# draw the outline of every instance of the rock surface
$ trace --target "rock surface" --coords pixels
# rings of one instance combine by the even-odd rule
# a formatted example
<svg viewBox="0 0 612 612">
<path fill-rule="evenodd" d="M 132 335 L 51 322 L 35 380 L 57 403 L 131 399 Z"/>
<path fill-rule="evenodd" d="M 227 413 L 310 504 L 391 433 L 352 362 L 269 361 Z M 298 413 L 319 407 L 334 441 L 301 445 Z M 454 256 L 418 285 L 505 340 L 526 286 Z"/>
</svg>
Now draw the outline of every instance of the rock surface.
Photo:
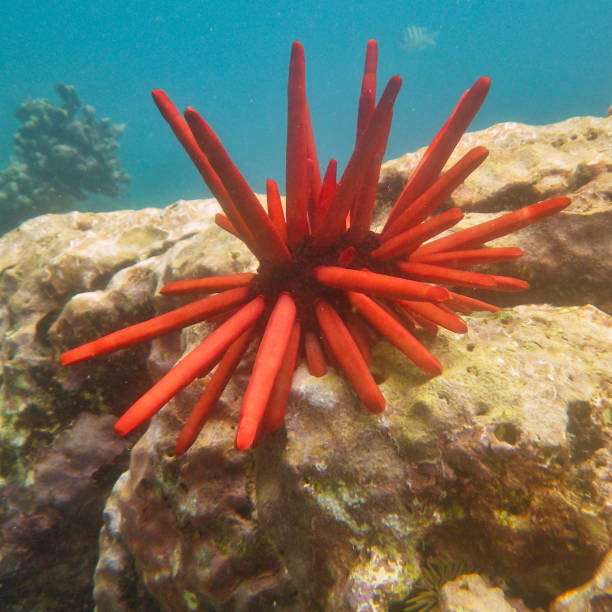
<svg viewBox="0 0 612 612">
<path fill-rule="evenodd" d="M 610 551 L 604 559 L 591 580 L 587 583 L 558 597 L 551 606 L 550 612 L 606 612 L 612 608 L 612 551 Z"/>
<path fill-rule="evenodd" d="M 506 601 L 502 588 L 492 586 L 480 576 L 476 574 L 468 574 L 448 582 L 441 589 L 439 601 L 440 612 L 516 612 L 516 608 Z"/>
<path fill-rule="evenodd" d="M 612 115 L 605 118 L 591 117 L 576 117 L 553 125 L 533 126 L 515 123 L 504 123 L 464 136 L 449 161 L 450 165 L 474 146 L 482 145 L 490 149 L 489 157 L 450 197 L 446 206 L 457 206 L 466 211 L 482 213 L 487 216 L 469 215 L 458 225 L 458 229 L 483 221 L 492 211 L 512 210 L 548 198 L 569 194 L 573 202 L 566 214 L 491 243 L 496 246 L 517 245 L 526 253 L 520 260 L 487 268 L 495 273 L 521 277 L 531 282 L 533 289 L 527 294 L 488 295 L 498 305 L 512 305 L 525 302 L 525 297 L 533 303 L 574 304 L 592 303 L 612 314 L 612 241 L 608 238 L 612 223 Z M 423 149 L 383 165 L 378 193 L 380 200 L 389 204 L 393 202 L 423 153 Z M 388 206 L 381 206 L 379 213 L 383 218 L 387 214 Z M 488 270 L 484 265 L 479 270 Z"/>
<path fill-rule="evenodd" d="M 384 610 L 389 603 L 407 595 L 415 581 L 420 562 L 447 558 L 460 559 L 468 566 L 486 568 L 490 577 L 503 577 L 531 606 L 549 600 L 557 593 L 588 578 L 609 545 L 612 520 L 612 484 L 610 372 L 612 368 L 612 319 L 594 307 L 568 308 L 522 306 L 497 316 L 471 317 L 468 334 L 458 338 L 444 332 L 429 345 L 447 366 L 443 377 L 427 380 L 386 345 L 376 347 L 379 378 L 388 406 L 381 419 L 367 414 L 341 379 L 332 374 L 313 380 L 302 367 L 298 370 L 285 429 L 264 441 L 252 456 L 232 451 L 242 377 L 228 393 L 216 419 L 207 426 L 193 449 L 176 461 L 169 452 L 195 394 L 186 395 L 163 410 L 133 449 L 129 473 L 118 482 L 106 512 L 107 528 L 134 558 L 142 579 L 165 610 L 188 610 L 191 600 L 229 610 L 250 608 L 265 597 L 281 609 L 290 596 L 286 571 L 300 596 L 297 610 Z M 258 588 L 265 576 L 265 596 Z M 249 606 L 241 605 L 247 591 Z"/>
<path fill-rule="evenodd" d="M 610 542 L 610 395 L 610 318 L 585 302 L 611 308 L 612 147 L 607 147 L 612 119 L 577 118 L 552 127 L 497 126 L 465 138 L 491 147 L 491 156 L 462 193 L 460 205 L 482 216 L 498 210 L 496 194 L 513 207 L 567 191 L 575 203 L 563 214 L 511 237 L 527 252 L 515 270 L 505 265 L 504 272 L 530 279 L 533 289 L 511 297 L 579 308 L 522 307 L 498 314 L 471 317 L 466 336 L 443 334 L 426 340 L 446 367 L 444 375 L 429 382 L 385 344 L 377 346 L 377 376 L 390 408 L 381 419 L 367 415 L 342 380 L 332 374 L 315 381 L 299 370 L 285 429 L 255 452 L 243 455 L 230 449 L 247 367 L 239 373 L 195 447 L 179 461 L 167 453 L 203 381 L 199 381 L 163 410 L 131 452 L 130 470 L 118 481 L 106 509 L 94 593 L 100 609 L 264 609 L 274 601 L 277 609 L 302 610 L 305 601 L 314 609 L 379 610 L 409 594 L 423 562 L 460 554 L 478 570 L 485 566 L 532 606 L 588 580 Z M 253 269 L 253 260 L 240 243 L 211 224 L 217 205 L 211 200 L 178 203 L 165 209 L 39 217 L 0 239 L 0 321 L 2 373 L 0 409 L 0 600 L 9 611 L 23 604 L 48 610 L 89 607 L 100 509 L 127 458 L 125 442 L 109 432 L 113 416 L 119 414 L 204 333 L 201 325 L 146 346 L 66 369 L 58 368 L 58 352 L 181 303 L 155 294 L 169 280 Z M 494 179 L 504 173 L 502 165 L 525 155 L 527 132 L 535 142 L 527 169 L 556 177 L 551 184 L 531 178 L 536 187 L 526 191 L 521 173 L 508 168 L 505 193 Z M 397 188 L 398 174 L 409 168 L 408 158 L 386 165 L 381 195 Z M 557 148 L 564 154 L 550 158 L 549 135 L 565 139 Z M 588 138 L 585 126 L 595 126 L 596 137 Z M 479 175 L 490 162 L 498 168 Z"/>
<path fill-rule="evenodd" d="M 202 229 L 200 218 L 214 215 L 212 200 L 172 206 L 166 209 L 98 214 L 49 215 L 30 220 L 0 239 L 0 323 L 2 372 L 0 402 L 0 601 L 6 607 L 32 601 L 45 610 L 79 609 L 92 601 L 92 577 L 96 559 L 96 541 L 101 523 L 100 512 L 117 477 L 127 466 L 127 446 L 112 430 L 113 419 L 150 385 L 147 369 L 148 347 L 100 362 L 92 369 L 62 369 L 59 365 L 59 347 L 50 329 L 64 306 L 64 321 L 76 304 L 87 304 L 86 318 L 68 332 L 65 341 L 72 344 L 88 333 L 90 337 L 153 314 L 159 259 L 174 244 Z M 68 452 L 62 435 L 78 446 Z M 89 299 L 103 294 L 94 291 L 106 287 L 105 300 Z"/>
</svg>

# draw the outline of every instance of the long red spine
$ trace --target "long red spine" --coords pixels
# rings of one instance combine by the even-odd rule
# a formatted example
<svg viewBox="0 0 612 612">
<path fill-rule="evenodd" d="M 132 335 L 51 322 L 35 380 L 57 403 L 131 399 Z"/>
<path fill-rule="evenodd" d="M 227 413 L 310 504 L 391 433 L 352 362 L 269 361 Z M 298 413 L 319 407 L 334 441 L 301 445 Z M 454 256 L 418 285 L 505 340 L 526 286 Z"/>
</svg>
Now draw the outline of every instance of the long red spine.
<svg viewBox="0 0 612 612">
<path fill-rule="evenodd" d="M 424 282 L 430 282 L 469 287 L 487 289 L 492 289 L 496 288 L 496 283 L 491 275 L 468 271 L 447 268 L 414 262 L 400 262 L 396 263 L 398 269 L 412 278 L 416 278 Z"/>
<path fill-rule="evenodd" d="M 282 240 L 286 242 L 287 232 L 285 218 L 280 195 L 277 184 L 273 179 L 268 179 L 266 183 L 266 190 L 268 213 L 273 224 L 276 228 Z"/>
<path fill-rule="evenodd" d="M 430 145 L 400 195 L 389 216 L 385 225 L 385 231 L 412 201 L 419 197 L 437 178 L 452 152 L 484 101 L 490 87 L 490 79 L 486 77 L 480 77 L 469 90 L 464 93 L 452 113 Z"/>
<path fill-rule="evenodd" d="M 163 295 L 181 295 L 199 292 L 204 293 L 213 293 L 230 289 L 248 286 L 254 277 L 254 273 L 239 273 L 237 274 L 214 276 L 197 279 L 174 281 L 167 284 L 159 291 Z"/>
<path fill-rule="evenodd" d="M 164 314 L 117 331 L 63 353 L 61 357 L 62 366 L 69 365 L 153 339 L 169 332 L 208 318 L 242 303 L 248 299 L 249 291 L 246 287 L 231 290 L 211 296 L 176 309 Z"/>
<path fill-rule="evenodd" d="M 446 303 L 441 305 L 433 304 L 429 302 L 425 302 L 404 300 L 395 300 L 396 303 L 414 313 L 426 318 L 434 323 L 454 332 L 462 334 L 467 332 L 467 326 L 458 316 L 451 311 L 443 309 Z"/>
<path fill-rule="evenodd" d="M 174 451 L 176 455 L 182 455 L 193 443 L 197 437 L 216 402 L 225 388 L 238 363 L 244 354 L 252 338 L 254 330 L 253 324 L 240 335 L 229 347 L 219 362 L 205 389 L 190 414 L 178 437 Z"/>
<path fill-rule="evenodd" d="M 253 251 L 253 240 L 252 233 L 234 205 L 228 192 L 223 183 L 198 145 L 190 128 L 170 99 L 162 90 L 157 89 L 152 91 L 153 100 L 164 118 L 200 173 L 210 190 L 230 219 L 238 237 Z"/>
<path fill-rule="evenodd" d="M 307 364 L 310 374 L 315 377 L 321 377 L 326 373 L 327 365 L 323 349 L 319 340 L 314 331 L 309 329 L 305 331 L 304 338 L 304 351 Z"/>
<path fill-rule="evenodd" d="M 263 418 L 265 409 L 288 346 L 295 319 L 296 311 L 295 303 L 288 293 L 283 293 L 278 299 L 267 323 L 255 360 L 251 376 L 242 403 L 239 425 L 235 441 L 235 447 L 239 450 L 244 450 L 252 446 Z"/>
<path fill-rule="evenodd" d="M 359 102 L 356 143 L 357 144 L 364 133 L 375 108 L 377 80 L 376 79 L 378 52 L 377 41 L 372 39 L 367 43 L 363 77 Z"/>
<path fill-rule="evenodd" d="M 334 194 L 337 188 L 336 176 L 337 172 L 337 160 L 331 159 L 326 170 L 322 183 L 318 198 L 315 202 L 313 209 L 313 233 L 315 233 L 325 218 Z"/>
<path fill-rule="evenodd" d="M 369 122 L 364 136 L 360 141 L 350 159 L 332 199 L 326 217 L 314 234 L 314 242 L 316 246 L 325 246 L 331 244 L 345 229 L 346 218 L 359 190 L 362 178 L 367 169 L 376 148 L 376 144 L 380 139 L 380 132 L 386 130 L 388 119 L 402 82 L 400 76 L 395 76 L 389 81 Z"/>
<path fill-rule="evenodd" d="M 339 289 L 357 291 L 390 298 L 421 299 L 435 301 L 443 301 L 448 299 L 448 291 L 442 287 L 436 287 L 407 279 L 376 273 L 366 270 L 355 270 L 331 266 L 318 266 L 313 271 L 314 278 L 324 284 Z"/>
<path fill-rule="evenodd" d="M 411 253 L 409 257 L 409 261 L 417 261 L 424 263 L 449 267 L 467 267 L 481 264 L 494 263 L 521 257 L 523 253 L 521 249 L 516 247 L 492 247 L 485 248 L 451 251 L 445 251 L 437 253 L 415 255 L 415 253 Z"/>
<path fill-rule="evenodd" d="M 368 411 L 375 413 L 381 413 L 385 407 L 385 401 L 369 371 L 367 365 L 354 341 L 339 315 L 324 299 L 318 298 L 315 302 L 315 313 L 320 327 L 336 359 L 351 382 L 359 398 Z"/>
<path fill-rule="evenodd" d="M 568 197 L 559 197 L 533 204 L 503 215 L 491 220 L 430 242 L 420 247 L 413 253 L 417 256 L 444 251 L 474 248 L 494 239 L 513 232 L 561 211 L 572 202 Z"/>
<path fill-rule="evenodd" d="M 288 117 L 286 163 L 286 177 L 287 243 L 290 247 L 297 245 L 309 234 L 307 213 L 309 193 L 309 186 L 307 166 L 308 146 L 308 115 L 305 86 L 305 63 L 303 47 L 299 42 L 295 42 L 292 47 L 290 65 L 288 91 Z"/>
<path fill-rule="evenodd" d="M 369 230 L 371 223 L 378 185 L 378 180 L 383 157 L 386 149 L 392 119 L 393 109 L 389 108 L 386 113 L 379 131 L 373 136 L 373 145 L 369 162 L 364 171 L 360 188 L 356 195 L 351 209 L 350 226 L 352 234 L 356 240 L 362 240 Z"/>
<path fill-rule="evenodd" d="M 301 328 L 300 323 L 296 320 L 294 324 L 284 357 L 269 398 L 264 417 L 264 427 L 267 432 L 275 432 L 283 423 L 292 382 L 294 371 L 296 366 L 301 334 Z"/>
<path fill-rule="evenodd" d="M 382 242 L 381 246 L 371 252 L 371 256 L 375 259 L 386 260 L 393 259 L 406 254 L 414 250 L 422 243 L 431 237 L 436 235 L 458 223 L 463 217 L 462 211 L 457 208 L 451 208 L 427 221 L 419 224 L 396 235 L 389 239 Z"/>
<path fill-rule="evenodd" d="M 415 226 L 432 214 L 452 193 L 487 157 L 489 151 L 484 147 L 474 147 L 417 198 L 405 208 L 401 205 L 401 195 L 398 202 L 403 210 L 392 224 L 387 226 L 382 235 L 383 240 L 387 240 L 405 230 Z"/>
<path fill-rule="evenodd" d="M 361 315 L 392 343 L 396 346 L 410 359 L 429 375 L 439 375 L 442 371 L 442 366 L 438 360 L 398 321 L 366 295 L 356 292 L 349 292 L 348 296 L 351 303 Z"/>
<path fill-rule="evenodd" d="M 193 108 L 186 108 L 185 117 L 199 146 L 206 155 L 221 180 L 225 186 L 236 208 L 252 232 L 259 259 L 278 263 L 288 261 L 290 257 L 289 251 L 257 198 L 240 172 L 234 164 L 214 132 L 202 117 Z"/>
<path fill-rule="evenodd" d="M 134 403 L 115 424 L 115 431 L 121 435 L 126 435 L 146 421 L 162 408 L 165 403 L 193 380 L 198 375 L 216 362 L 227 348 L 263 313 L 265 304 L 263 296 L 259 296 L 244 306 L 228 320 L 217 328 L 196 348 L 177 364 L 150 389 Z"/>
</svg>

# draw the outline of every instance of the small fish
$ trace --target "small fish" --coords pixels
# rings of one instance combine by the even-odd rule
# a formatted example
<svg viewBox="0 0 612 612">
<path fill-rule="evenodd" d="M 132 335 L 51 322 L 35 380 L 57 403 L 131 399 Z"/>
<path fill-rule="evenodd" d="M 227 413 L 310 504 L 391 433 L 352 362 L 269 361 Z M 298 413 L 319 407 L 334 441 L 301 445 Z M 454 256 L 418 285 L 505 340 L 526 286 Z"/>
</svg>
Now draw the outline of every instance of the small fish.
<svg viewBox="0 0 612 612">
<path fill-rule="evenodd" d="M 413 26 L 408 26 L 402 33 L 400 48 L 406 52 L 410 53 L 420 51 L 425 49 L 428 47 L 434 47 L 437 43 L 438 32 L 430 32 L 427 27 Z"/>
</svg>

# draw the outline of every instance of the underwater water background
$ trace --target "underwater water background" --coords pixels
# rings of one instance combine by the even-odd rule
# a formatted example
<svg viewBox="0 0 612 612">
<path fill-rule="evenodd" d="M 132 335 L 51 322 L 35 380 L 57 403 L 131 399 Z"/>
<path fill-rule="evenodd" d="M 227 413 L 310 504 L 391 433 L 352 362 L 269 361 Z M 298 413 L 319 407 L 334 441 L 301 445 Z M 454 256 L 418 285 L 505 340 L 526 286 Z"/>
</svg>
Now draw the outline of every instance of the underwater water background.
<svg viewBox="0 0 612 612">
<path fill-rule="evenodd" d="M 122 165 L 132 178 L 118 199 L 91 198 L 77 206 L 83 211 L 168 205 L 176 200 L 210 196 L 208 190 L 154 106 L 149 91 L 162 87 L 180 109 L 193 105 L 211 125 L 255 191 L 265 193 L 265 179 L 275 177 L 284 191 L 287 74 L 291 41 L 299 40 L 305 45 L 308 95 L 321 166 L 334 156 L 343 169 L 354 142 L 359 88 L 367 39 L 376 38 L 379 43 L 379 95 L 387 79 L 398 73 L 403 79 L 385 159 L 391 159 L 429 143 L 464 90 L 483 74 L 492 77 L 491 93 L 469 130 L 480 129 L 505 120 L 544 125 L 578 115 L 604 115 L 612 100 L 612 2 L 580 0 L 538 1 L 435 0 L 407 1 L 292 3 L 269 0 L 264 2 L 142 1 L 19 0 L 1 3 L 0 18 L 0 170 L 8 165 L 13 147 L 12 136 L 20 124 L 12 114 L 27 96 L 61 103 L 53 89 L 58 82 L 74 85 L 82 103 L 94 105 L 97 116 L 127 125 L 120 139 Z M 407 46 L 405 32 L 409 27 L 422 28 L 435 44 Z"/>
</svg>

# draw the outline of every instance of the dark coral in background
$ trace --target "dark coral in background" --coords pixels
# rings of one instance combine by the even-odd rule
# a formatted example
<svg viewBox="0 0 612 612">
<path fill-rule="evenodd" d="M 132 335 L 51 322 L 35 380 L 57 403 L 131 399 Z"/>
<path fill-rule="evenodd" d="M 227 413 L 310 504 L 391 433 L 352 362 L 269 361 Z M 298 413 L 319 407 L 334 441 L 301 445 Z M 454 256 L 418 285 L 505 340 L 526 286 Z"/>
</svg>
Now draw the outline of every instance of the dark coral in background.
<svg viewBox="0 0 612 612">
<path fill-rule="evenodd" d="M 428 375 L 440 375 L 443 366 L 412 333 L 417 326 L 433 332 L 440 326 L 462 334 L 468 329 L 458 314 L 497 307 L 451 290 L 447 287 L 464 287 L 516 292 L 529 286 L 520 279 L 461 270 L 476 265 L 521 257 L 520 248 L 486 248 L 485 243 L 563 210 L 570 202 L 566 197 L 544 201 L 440 238 L 435 237 L 458 223 L 464 214 L 457 208 L 436 212 L 455 188 L 486 159 L 486 148 L 474 147 L 443 174 L 439 174 L 488 93 L 490 79 L 483 77 L 465 92 L 403 189 L 380 232 L 370 230 L 379 174 L 401 78 L 391 78 L 376 105 L 377 42 L 369 41 L 359 103 L 356 146 L 341 178 L 336 182 L 336 161 L 331 159 L 321 179 L 306 97 L 304 52 L 299 42 L 293 45 L 289 75 L 286 186 L 285 211 L 274 180 L 267 184 L 267 212 L 262 206 L 207 123 L 190 107 L 185 112 L 185 120 L 162 91 L 152 92 L 156 104 L 207 183 L 225 213 L 217 216 L 216 223 L 242 240 L 261 263 L 257 272 L 174 282 L 162 288 L 162 294 L 210 293 L 214 294 L 160 316 L 118 331 L 62 354 L 64 366 L 133 345 L 202 320 L 221 320 L 219 326 L 131 407 L 114 426 L 123 436 L 142 424 L 191 381 L 217 367 L 181 433 L 175 449 L 179 455 L 191 445 L 252 339 L 260 337 L 250 380 L 244 395 L 235 446 L 245 450 L 282 425 L 296 361 L 303 354 L 312 375 L 322 376 L 330 363 L 344 372 L 364 406 L 373 414 L 383 411 L 386 403 L 370 372 L 370 344 L 380 336 L 391 342 Z"/>
<path fill-rule="evenodd" d="M 14 135 L 14 152 L 16 157 L 0 175 L 0 235 L 13 228 L 26 219 L 42 214 L 67 212 L 72 209 L 75 200 L 84 200 L 88 193 L 112 197 L 118 197 L 120 184 L 129 182 L 129 176 L 122 170 L 117 151 L 118 139 L 126 126 L 114 124 L 107 118 L 96 120 L 94 107 L 88 105 L 82 106 L 73 86 L 60 83 L 55 88 L 62 100 L 62 106 L 56 106 L 44 99 L 26 99 L 14 114 L 23 124 Z"/>
</svg>

